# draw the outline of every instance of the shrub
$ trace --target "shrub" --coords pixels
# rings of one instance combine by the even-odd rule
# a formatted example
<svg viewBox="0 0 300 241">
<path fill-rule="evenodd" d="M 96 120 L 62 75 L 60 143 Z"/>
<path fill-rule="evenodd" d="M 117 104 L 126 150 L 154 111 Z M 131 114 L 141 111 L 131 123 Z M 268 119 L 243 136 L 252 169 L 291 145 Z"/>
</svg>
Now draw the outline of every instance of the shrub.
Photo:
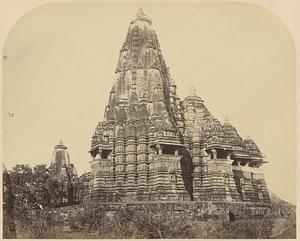
<svg viewBox="0 0 300 241">
<path fill-rule="evenodd" d="M 94 207 L 85 208 L 83 211 L 76 215 L 70 217 L 68 221 L 68 222 L 72 231 L 81 232 L 85 237 L 90 238 L 96 238 L 101 227 L 103 227 L 105 223 L 105 218 L 104 213 L 101 207 L 94 206 Z"/>
<path fill-rule="evenodd" d="M 211 238 L 217 239 L 215 238 L 230 239 L 250 239 L 267 238 L 271 238 L 273 220 L 266 218 L 264 219 L 251 219 L 239 220 L 234 222 L 222 221 L 215 221 L 211 227 L 206 229 L 208 230 L 206 238 Z"/>
<path fill-rule="evenodd" d="M 191 238 L 190 231 L 191 226 L 187 224 L 185 214 L 177 215 L 170 211 L 163 210 L 155 211 L 147 208 L 137 211 L 125 210 L 113 211 L 111 216 L 101 208 L 90 208 L 70 220 L 72 230 L 75 232 L 79 232 L 87 238 L 162 238 Z"/>
<path fill-rule="evenodd" d="M 191 226 L 187 222 L 187 217 L 183 212 L 179 214 L 175 214 L 174 212 L 166 210 L 153 211 L 153 210 L 146 208 L 143 210 L 135 213 L 132 221 L 136 230 L 135 231 L 137 238 L 151 238 L 149 239 L 156 238 L 154 239 L 162 238 L 166 239 L 173 238 L 193 238 L 190 235 Z"/>
</svg>

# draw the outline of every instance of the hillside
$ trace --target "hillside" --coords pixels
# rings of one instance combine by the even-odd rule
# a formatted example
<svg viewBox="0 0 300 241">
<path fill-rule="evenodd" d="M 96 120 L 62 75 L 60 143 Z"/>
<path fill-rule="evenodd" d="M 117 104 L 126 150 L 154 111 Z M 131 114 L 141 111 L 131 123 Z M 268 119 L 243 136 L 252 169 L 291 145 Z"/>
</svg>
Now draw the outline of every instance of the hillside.
<svg viewBox="0 0 300 241">
<path fill-rule="evenodd" d="M 289 239 L 296 238 L 296 206 L 281 199 L 275 194 L 270 191 L 270 195 L 272 203 L 272 207 L 271 212 L 272 216 L 274 219 L 272 232 L 272 236 L 273 238 L 284 239 Z"/>
</svg>

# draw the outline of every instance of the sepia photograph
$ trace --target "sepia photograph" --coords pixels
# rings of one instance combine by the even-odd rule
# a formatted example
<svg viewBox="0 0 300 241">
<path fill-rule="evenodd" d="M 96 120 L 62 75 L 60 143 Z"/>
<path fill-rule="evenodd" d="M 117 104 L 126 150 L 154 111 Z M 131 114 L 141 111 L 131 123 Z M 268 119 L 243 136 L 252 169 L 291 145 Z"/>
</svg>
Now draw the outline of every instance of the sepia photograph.
<svg viewBox="0 0 300 241">
<path fill-rule="evenodd" d="M 226 2 L 163 3 L 145 2 L 136 3 L 61 2 L 42 4 L 27 11 L 14 21 L 5 38 L 2 55 L 2 238 L 7 239 L 296 239 L 296 167 L 296 50 L 292 34 L 282 19 L 269 10 L 255 4 Z"/>
</svg>

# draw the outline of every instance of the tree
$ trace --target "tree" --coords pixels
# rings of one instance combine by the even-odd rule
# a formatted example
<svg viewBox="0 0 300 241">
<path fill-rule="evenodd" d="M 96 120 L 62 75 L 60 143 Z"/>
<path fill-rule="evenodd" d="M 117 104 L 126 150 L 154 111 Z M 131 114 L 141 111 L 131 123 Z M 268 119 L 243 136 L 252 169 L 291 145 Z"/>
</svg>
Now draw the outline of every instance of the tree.
<svg viewBox="0 0 300 241">
<path fill-rule="evenodd" d="M 30 203 L 34 198 L 32 184 L 33 177 L 32 168 L 28 165 L 21 164 L 17 164 L 10 172 L 10 174 L 12 185 L 12 190 L 14 194 L 16 199 L 15 201 L 15 205 L 16 207 L 20 207 L 30 205 Z"/>
<path fill-rule="evenodd" d="M 12 192 L 11 186 L 11 182 L 10 177 L 4 166 L 3 170 L 4 170 L 2 174 L 3 176 L 3 238 L 7 239 L 16 238 L 16 232 L 14 220 L 14 208 L 13 210 L 14 202 L 14 196 Z"/>
<path fill-rule="evenodd" d="M 44 165 L 38 165 L 33 168 L 33 177 L 32 184 L 34 188 L 34 192 L 36 204 L 39 208 L 42 208 L 49 205 L 50 201 L 50 195 L 48 192 L 46 185 L 47 180 L 49 177 L 49 171 L 46 166 L 46 165 L 42 164 Z"/>
<path fill-rule="evenodd" d="M 15 205 L 17 209 L 25 208 L 36 209 L 40 209 L 45 207 L 49 205 L 51 196 L 47 187 L 47 181 L 49 178 L 49 171 L 45 165 L 36 165 L 33 169 L 28 165 L 21 164 L 17 164 L 10 172 L 12 184 L 12 189 L 14 194 L 16 198 Z"/>
<path fill-rule="evenodd" d="M 63 191 L 63 187 L 64 183 L 63 182 L 60 178 L 52 176 L 51 176 L 47 179 L 46 184 L 46 188 L 50 198 L 50 204 L 48 204 L 52 206 L 52 205 L 56 206 L 58 205 L 62 202 L 62 198 L 64 194 Z"/>
</svg>

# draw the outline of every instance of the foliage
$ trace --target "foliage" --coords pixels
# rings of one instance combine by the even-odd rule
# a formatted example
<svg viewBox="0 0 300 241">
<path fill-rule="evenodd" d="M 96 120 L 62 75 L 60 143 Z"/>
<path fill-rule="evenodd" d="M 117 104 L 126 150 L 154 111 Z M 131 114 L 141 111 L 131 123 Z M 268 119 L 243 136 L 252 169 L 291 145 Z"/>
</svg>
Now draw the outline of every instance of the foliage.
<svg viewBox="0 0 300 241">
<path fill-rule="evenodd" d="M 133 222 L 136 228 L 136 232 L 137 238 L 168 238 L 166 239 L 173 238 L 184 238 L 189 237 L 190 230 L 191 226 L 187 224 L 187 217 L 183 212 L 179 215 L 175 215 L 172 211 L 166 210 L 160 210 L 155 212 L 150 209 L 146 208 L 141 211 L 136 213 L 133 218 Z"/>
<path fill-rule="evenodd" d="M 5 171 L 3 173 L 3 238 L 7 239 L 10 238 L 16 238 L 16 232 L 14 220 L 13 211 L 14 196 L 12 192 L 11 186 L 11 182 L 9 174 Z"/>
<path fill-rule="evenodd" d="M 53 239 L 62 237 L 64 222 L 63 218 L 54 219 L 51 213 L 45 212 L 38 212 L 28 209 L 23 209 L 20 214 L 17 218 L 18 234 L 18 238 L 37 239 L 35 238 L 44 239 L 49 238 Z M 42 211 L 41 209 L 37 211 Z"/>
<path fill-rule="evenodd" d="M 33 177 L 33 173 L 31 167 L 28 165 L 21 165 L 17 164 L 10 172 L 10 174 L 12 185 L 12 190 L 14 194 L 15 198 L 14 205 L 16 213 L 18 216 L 18 211 L 24 208 L 24 207 L 33 206 L 35 200 L 34 196 L 34 192 L 32 183 Z"/>
<path fill-rule="evenodd" d="M 31 208 L 40 208 L 44 206 L 49 202 L 48 197 L 49 196 L 45 188 L 46 179 L 49 177 L 48 172 L 46 165 L 39 165 L 35 166 L 33 170 L 29 165 L 17 164 L 10 172 L 11 179 L 12 185 L 12 190 L 14 194 L 15 198 L 15 205 L 16 209 Z"/>
<path fill-rule="evenodd" d="M 14 194 L 15 198 L 15 208 L 18 209 L 28 208 L 35 209 L 42 209 L 47 207 L 51 207 L 58 206 L 62 202 L 62 197 L 66 197 L 66 190 L 63 190 L 65 184 L 61 178 L 55 177 L 49 175 L 49 171 L 46 165 L 37 165 L 32 168 L 28 165 L 18 164 L 10 171 L 10 173 L 12 184 L 12 190 Z"/>
<path fill-rule="evenodd" d="M 50 201 L 49 206 L 55 206 L 60 203 L 63 196 L 63 184 L 62 180 L 56 177 L 52 177 L 52 176 L 47 179 L 45 184 L 48 195 L 49 193 Z"/>
<path fill-rule="evenodd" d="M 87 208 L 83 212 L 76 216 L 71 218 L 69 221 L 73 233 L 79 232 L 83 237 L 90 238 L 135 238 L 180 238 L 193 237 L 189 235 L 191 226 L 187 224 L 185 215 L 183 214 L 176 218 L 171 211 L 166 211 L 162 210 L 158 211 L 153 211 L 147 208 L 137 211 L 132 211 L 127 209 L 110 212 L 104 212 L 101 207 Z M 76 239 L 76 236 L 72 237 Z"/>
<path fill-rule="evenodd" d="M 272 220 L 268 218 L 263 219 L 265 220 L 255 219 L 250 219 L 240 220 L 233 222 L 226 222 L 226 221 L 214 223 L 214 227 L 208 231 L 206 238 L 212 238 L 217 239 L 215 238 L 230 239 L 251 239 L 266 238 L 270 238 L 272 230 Z"/>
<path fill-rule="evenodd" d="M 9 172 L 11 180 L 11 185 L 12 193 L 15 199 L 10 202 L 13 207 L 17 232 L 28 238 L 35 238 L 36 235 L 41 236 L 37 233 L 46 233 L 45 229 L 47 225 L 46 225 L 41 216 L 39 219 L 32 220 L 31 215 L 32 210 L 38 209 L 42 209 L 48 206 L 50 202 L 51 196 L 46 186 L 47 180 L 49 179 L 49 175 L 48 170 L 45 165 L 36 165 L 33 169 L 28 165 L 18 164 Z M 33 231 L 30 231 L 31 227 Z M 44 228 L 42 227 L 44 224 Z M 37 230 L 36 232 L 33 230 Z"/>
<path fill-rule="evenodd" d="M 101 207 L 96 207 L 96 206 L 88 209 L 84 209 L 84 211 L 75 216 L 72 216 L 69 221 L 70 226 L 72 230 L 78 231 L 84 234 L 88 238 L 96 238 L 100 228 L 104 226 L 105 220 L 104 213 Z"/>
</svg>

